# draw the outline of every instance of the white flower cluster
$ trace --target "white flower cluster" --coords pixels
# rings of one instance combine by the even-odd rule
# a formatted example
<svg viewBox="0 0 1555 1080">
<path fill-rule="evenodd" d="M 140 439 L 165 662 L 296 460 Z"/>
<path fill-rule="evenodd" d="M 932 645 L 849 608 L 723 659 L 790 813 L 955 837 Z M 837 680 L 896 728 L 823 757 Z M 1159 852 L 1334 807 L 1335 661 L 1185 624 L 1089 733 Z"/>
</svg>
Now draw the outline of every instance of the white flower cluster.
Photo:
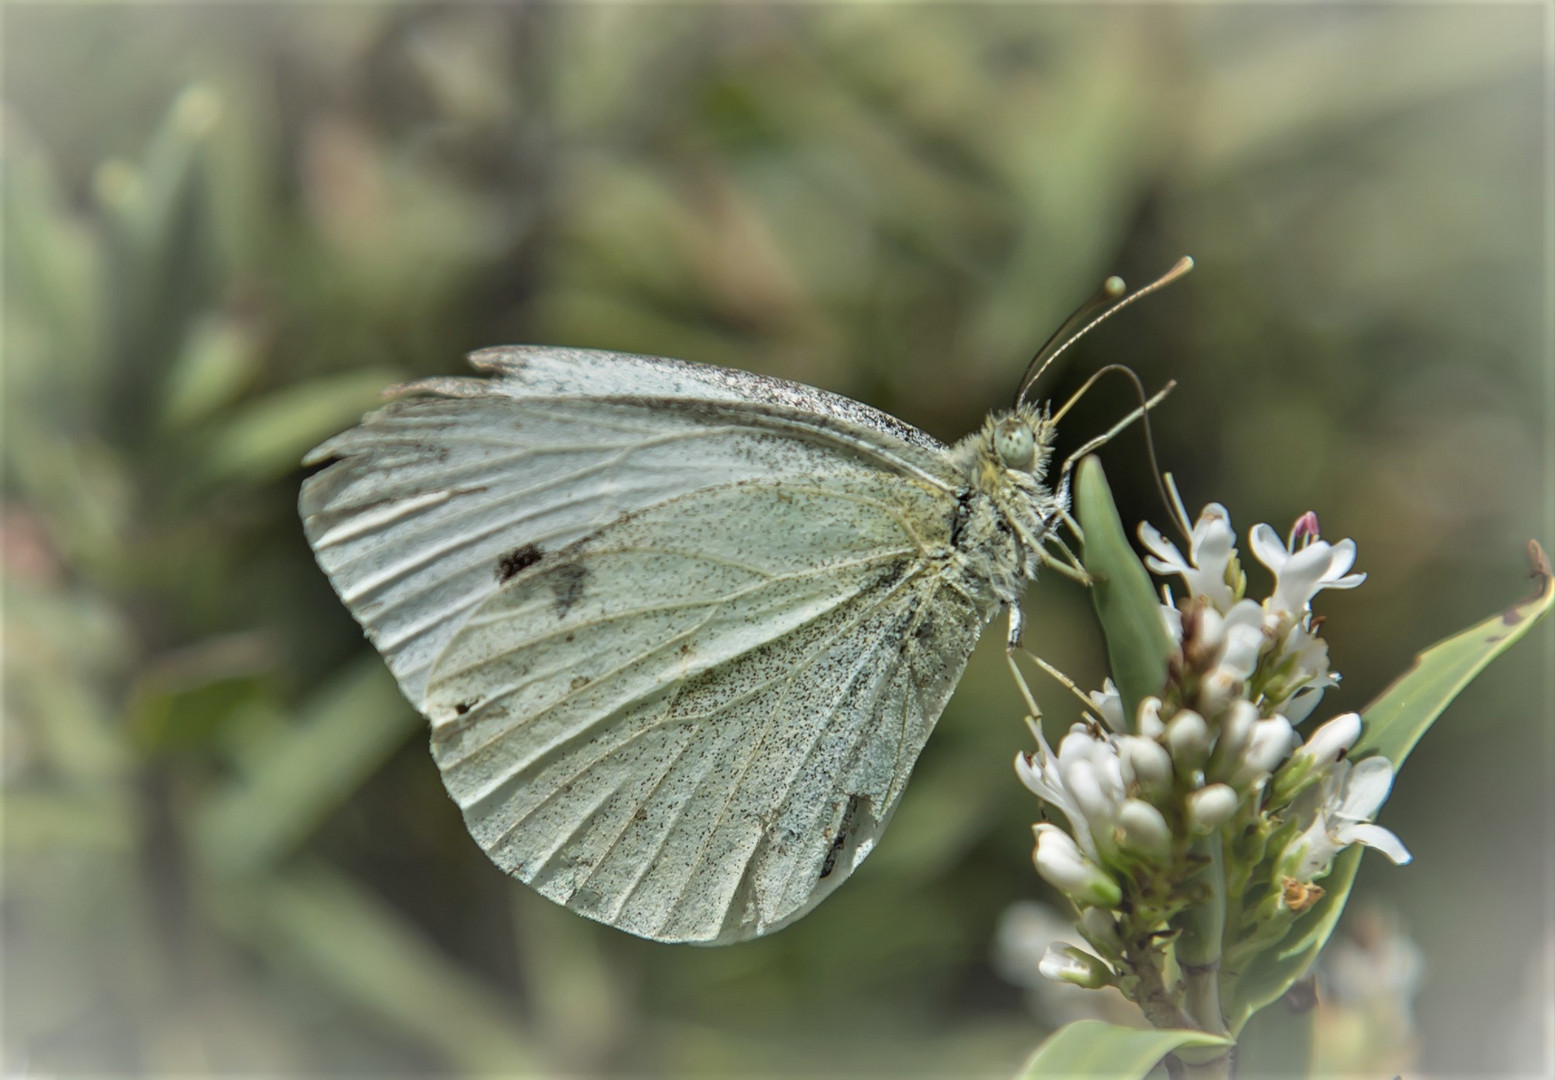
<svg viewBox="0 0 1555 1080">
<path fill-rule="evenodd" d="M 1303 739 L 1296 729 L 1337 681 L 1309 604 L 1323 588 L 1353 589 L 1366 575 L 1352 572 L 1355 544 L 1320 540 L 1315 514 L 1303 515 L 1284 544 L 1267 524 L 1250 532 L 1252 553 L 1274 574 L 1274 589 L 1262 602 L 1247 597 L 1229 516 L 1223 506 L 1210 504 L 1192 528 L 1188 556 L 1147 524 L 1140 529 L 1152 571 L 1181 577 L 1188 595 L 1161 608 L 1175 649 L 1165 692 L 1140 703 L 1133 718 L 1125 717 L 1122 698 L 1110 681 L 1090 698 L 1095 711 L 1061 738 L 1055 753 L 1033 721 L 1038 750 L 1017 756 L 1016 769 L 1025 785 L 1066 819 L 1067 829 L 1045 822 L 1036 826 L 1035 864 L 1042 876 L 1083 908 L 1172 911 L 1172 883 L 1193 870 L 1189 846 L 1218 830 L 1268 838 L 1273 844 L 1255 854 L 1264 879 L 1291 911 L 1300 911 L 1323 893 L 1312 881 L 1326 873 L 1336 853 L 1354 842 L 1377 848 L 1396 862 L 1408 862 L 1409 854 L 1395 835 L 1371 822 L 1391 788 L 1393 769 L 1386 757 L 1371 757 L 1354 764 L 1344 758 L 1361 734 L 1361 718 L 1353 712 L 1334 717 Z M 1047 965 L 1056 977 L 1093 986 L 1100 976 L 1091 969 L 1081 973 L 1073 949 Z"/>
</svg>

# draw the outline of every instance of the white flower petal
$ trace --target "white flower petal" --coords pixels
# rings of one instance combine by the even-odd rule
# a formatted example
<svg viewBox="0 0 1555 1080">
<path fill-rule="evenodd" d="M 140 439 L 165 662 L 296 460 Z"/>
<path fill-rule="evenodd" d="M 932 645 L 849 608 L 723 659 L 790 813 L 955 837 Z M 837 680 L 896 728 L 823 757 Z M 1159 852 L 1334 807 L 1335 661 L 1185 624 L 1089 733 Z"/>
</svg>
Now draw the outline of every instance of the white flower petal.
<svg viewBox="0 0 1555 1080">
<path fill-rule="evenodd" d="M 1332 545 L 1332 552 L 1329 566 L 1325 576 L 1325 580 L 1336 580 L 1346 573 L 1354 563 L 1356 555 L 1356 546 L 1353 539 L 1344 539 Z M 1338 587 L 1330 583 L 1328 587 Z"/>
<path fill-rule="evenodd" d="M 1336 838 L 1345 845 L 1359 843 L 1379 851 L 1397 865 L 1405 865 L 1412 861 L 1412 855 L 1396 834 L 1385 828 L 1371 823 L 1361 822 L 1345 824 L 1335 831 Z"/>
<path fill-rule="evenodd" d="M 1147 738 L 1156 739 L 1163 735 L 1166 728 L 1159 715 L 1161 704 L 1160 699 L 1152 696 L 1142 700 L 1137 710 L 1137 734 Z"/>
<path fill-rule="evenodd" d="M 1282 706 L 1282 711 L 1293 724 L 1298 724 L 1307 719 L 1321 701 L 1323 694 L 1323 688 L 1309 686 L 1299 691 Z"/>
<path fill-rule="evenodd" d="M 1270 571 L 1278 575 L 1290 557 L 1290 553 L 1271 526 L 1265 523 L 1259 523 L 1249 532 L 1249 540 L 1254 556 Z"/>
<path fill-rule="evenodd" d="M 1373 818 L 1386 800 L 1391 788 L 1394 771 L 1389 758 L 1377 755 L 1353 764 L 1341 787 L 1338 804 L 1332 811 L 1335 817 L 1350 821 L 1366 821 Z M 1336 768 L 1353 763 L 1339 762 Z"/>
<path fill-rule="evenodd" d="M 1141 542 L 1149 553 L 1145 560 L 1151 570 L 1159 574 L 1179 574 L 1190 570 L 1191 566 L 1176 545 L 1147 522 L 1140 522 L 1138 533 Z"/>
<path fill-rule="evenodd" d="M 1319 590 L 1332 559 L 1332 546 L 1325 541 L 1317 541 L 1291 555 L 1276 574 L 1276 586 L 1268 604 L 1272 609 L 1298 613 L 1306 611 L 1311 599 Z"/>
</svg>

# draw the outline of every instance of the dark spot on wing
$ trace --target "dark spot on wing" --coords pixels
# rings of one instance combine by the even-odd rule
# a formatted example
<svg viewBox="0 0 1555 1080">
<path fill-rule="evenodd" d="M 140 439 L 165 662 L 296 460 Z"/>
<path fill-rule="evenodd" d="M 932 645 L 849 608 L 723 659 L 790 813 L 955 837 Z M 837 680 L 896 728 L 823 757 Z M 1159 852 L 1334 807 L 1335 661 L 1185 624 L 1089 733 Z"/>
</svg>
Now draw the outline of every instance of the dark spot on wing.
<svg viewBox="0 0 1555 1080">
<path fill-rule="evenodd" d="M 589 572 L 585 566 L 577 562 L 570 562 L 557 567 L 549 580 L 555 596 L 555 614 L 558 619 L 563 618 L 576 604 L 583 597 Z"/>
<path fill-rule="evenodd" d="M 569 685 L 571 690 L 576 691 L 588 685 L 591 680 L 588 676 L 579 675 L 572 678 Z"/>
<path fill-rule="evenodd" d="M 470 712 L 474 707 L 480 703 L 481 697 L 478 696 L 470 700 L 456 703 L 454 709 L 456 714 L 462 716 Z"/>
<path fill-rule="evenodd" d="M 901 579 L 906 570 L 907 565 L 905 561 L 898 560 L 890 563 L 882 570 L 876 584 L 878 588 L 888 589 Z"/>
<path fill-rule="evenodd" d="M 496 580 L 500 583 L 505 582 L 523 570 L 539 561 L 543 553 L 536 544 L 528 544 L 506 553 L 498 559 L 495 572 Z"/>
</svg>

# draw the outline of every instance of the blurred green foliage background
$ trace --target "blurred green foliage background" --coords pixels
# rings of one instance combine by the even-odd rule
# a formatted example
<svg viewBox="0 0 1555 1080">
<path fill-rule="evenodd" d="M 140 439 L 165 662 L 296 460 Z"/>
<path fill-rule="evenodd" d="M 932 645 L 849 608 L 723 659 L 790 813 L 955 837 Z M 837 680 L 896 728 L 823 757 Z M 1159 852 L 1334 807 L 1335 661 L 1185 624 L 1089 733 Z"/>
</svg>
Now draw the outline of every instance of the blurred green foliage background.
<svg viewBox="0 0 1555 1080">
<path fill-rule="evenodd" d="M 1192 507 L 1222 500 L 1240 529 L 1317 510 L 1330 537 L 1357 537 L 1366 587 L 1320 599 L 1343 685 L 1319 715 L 1364 704 L 1426 644 L 1526 593 L 1524 540 L 1551 540 L 1549 392 L 1541 6 L 921 5 L 10 5 L 4 11 L 4 1069 L 24 1073 L 1006 1074 L 1051 1025 L 992 972 L 989 944 L 1001 909 L 1044 892 L 1028 861 L 1035 806 L 1009 765 L 1028 737 L 993 633 L 949 707 L 882 848 L 833 900 L 773 939 L 721 950 L 654 946 L 575 918 L 501 876 L 470 841 L 426 751 L 424 730 L 313 565 L 294 512 L 302 452 L 355 420 L 395 378 L 459 371 L 464 350 L 504 342 L 561 343 L 684 357 L 807 381 L 866 400 L 951 441 L 1007 400 L 1029 352 L 1109 272 L 1143 280 L 1190 251 L 1198 272 L 1085 341 L 1043 390 L 1061 399 L 1103 361 L 1129 362 L 1150 386 L 1180 381 L 1155 423 L 1161 453 Z M 1430 733 L 1382 819 L 1414 849 L 1414 866 L 1367 865 L 1357 892 L 1387 902 L 1426 954 L 1419 1063 L 1436 1073 L 1504 1071 L 1547 1006 L 1536 960 L 1550 940 L 1549 633 L 1495 666 Z M 1030 645 L 1085 685 L 1100 681 L 1100 645 L 1082 590 L 1047 579 L 1029 597 Z M 1161 518 L 1136 432 L 1105 452 L 1125 519 Z M 1092 395 L 1065 421 L 1067 446 L 1085 440 L 1132 404 L 1121 379 Z M 1054 726 L 1075 718 L 1056 686 L 1038 684 Z"/>
</svg>

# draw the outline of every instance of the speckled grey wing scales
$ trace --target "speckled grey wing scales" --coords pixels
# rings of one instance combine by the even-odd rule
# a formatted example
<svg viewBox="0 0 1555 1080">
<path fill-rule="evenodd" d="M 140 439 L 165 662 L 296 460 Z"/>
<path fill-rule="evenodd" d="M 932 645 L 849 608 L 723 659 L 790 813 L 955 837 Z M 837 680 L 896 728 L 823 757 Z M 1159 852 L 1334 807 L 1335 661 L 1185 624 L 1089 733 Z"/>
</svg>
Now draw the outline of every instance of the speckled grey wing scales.
<svg viewBox="0 0 1555 1080">
<path fill-rule="evenodd" d="M 727 942 L 766 933 L 805 912 L 845 879 L 869 850 L 894 809 L 910 770 L 958 678 L 984 621 L 968 600 L 946 585 L 923 551 L 945 537 L 922 535 L 922 523 L 943 519 L 942 495 L 895 477 L 819 485 L 793 480 L 752 482 L 697 492 L 629 517 L 519 573 L 471 615 L 433 669 L 427 695 L 435 758 L 476 839 L 498 864 L 562 905 L 645 937 L 673 941 Z"/>
</svg>

